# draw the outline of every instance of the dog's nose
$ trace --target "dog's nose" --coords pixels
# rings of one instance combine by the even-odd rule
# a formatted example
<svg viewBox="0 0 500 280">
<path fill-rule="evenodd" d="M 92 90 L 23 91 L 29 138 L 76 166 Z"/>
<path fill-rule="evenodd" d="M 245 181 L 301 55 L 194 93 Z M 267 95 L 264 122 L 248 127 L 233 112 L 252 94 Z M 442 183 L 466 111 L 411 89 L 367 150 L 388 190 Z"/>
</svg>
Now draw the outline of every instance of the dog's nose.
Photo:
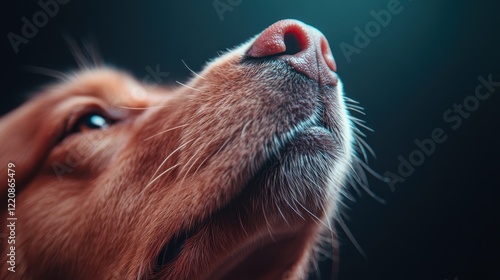
<svg viewBox="0 0 500 280">
<path fill-rule="evenodd" d="M 247 56 L 251 58 L 258 58 L 281 59 L 287 61 L 295 70 L 320 83 L 334 85 L 336 84 L 336 75 L 331 71 L 336 71 L 336 64 L 327 40 L 321 32 L 314 28 L 296 20 L 282 20 L 270 26 L 257 37 L 247 52 Z"/>
</svg>

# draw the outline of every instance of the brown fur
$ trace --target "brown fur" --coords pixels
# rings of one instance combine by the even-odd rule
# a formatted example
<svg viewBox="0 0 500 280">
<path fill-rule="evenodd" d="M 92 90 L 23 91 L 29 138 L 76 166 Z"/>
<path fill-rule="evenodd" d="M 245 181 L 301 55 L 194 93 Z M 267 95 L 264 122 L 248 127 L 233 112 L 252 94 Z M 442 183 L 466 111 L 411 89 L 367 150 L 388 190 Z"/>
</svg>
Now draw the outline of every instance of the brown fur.
<svg viewBox="0 0 500 280">
<path fill-rule="evenodd" d="M 75 74 L 68 80 L 45 89 L 37 96 L 0 120 L 0 181 L 7 182 L 6 168 L 8 161 L 16 164 L 16 273 L 7 272 L 7 243 L 1 238 L 0 278 L 18 279 L 304 279 L 320 234 L 334 214 L 351 157 L 351 134 L 340 85 L 319 85 L 281 64 L 277 67 L 263 63 L 240 63 L 251 41 L 210 63 L 186 88 L 151 88 L 116 70 L 100 69 Z M 119 121 L 107 129 L 85 131 L 60 138 L 73 121 L 89 110 L 97 110 Z M 161 268 L 155 267 L 156 259 L 166 244 L 185 231 L 190 233 L 178 257 Z M 318 114 L 324 128 L 310 117 Z M 6 206 L 0 213 L 1 221 L 6 221 Z M 144 89 L 146 96 L 135 94 L 137 89 Z M 272 139 L 279 139 L 285 144 L 281 147 Z M 7 197 L 2 195 L 2 206 Z"/>
</svg>

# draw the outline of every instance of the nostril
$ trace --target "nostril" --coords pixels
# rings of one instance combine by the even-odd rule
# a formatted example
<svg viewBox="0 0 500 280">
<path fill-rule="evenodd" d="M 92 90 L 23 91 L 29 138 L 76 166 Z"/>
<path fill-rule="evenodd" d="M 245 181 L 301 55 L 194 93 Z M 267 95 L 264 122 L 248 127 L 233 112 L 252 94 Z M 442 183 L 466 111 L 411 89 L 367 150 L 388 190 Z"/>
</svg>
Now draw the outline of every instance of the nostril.
<svg viewBox="0 0 500 280">
<path fill-rule="evenodd" d="M 294 56 L 309 48 L 310 44 L 309 40 L 309 32 L 304 25 L 294 21 L 282 21 L 271 26 L 258 36 L 246 54 L 252 58 L 261 58 L 279 55 L 289 55 Z"/>
<path fill-rule="evenodd" d="M 298 34 L 294 32 L 289 32 L 284 35 L 284 41 L 286 50 L 285 50 L 284 54 L 290 55 L 294 55 L 302 51 L 304 47 L 303 44 L 299 38 Z"/>
</svg>

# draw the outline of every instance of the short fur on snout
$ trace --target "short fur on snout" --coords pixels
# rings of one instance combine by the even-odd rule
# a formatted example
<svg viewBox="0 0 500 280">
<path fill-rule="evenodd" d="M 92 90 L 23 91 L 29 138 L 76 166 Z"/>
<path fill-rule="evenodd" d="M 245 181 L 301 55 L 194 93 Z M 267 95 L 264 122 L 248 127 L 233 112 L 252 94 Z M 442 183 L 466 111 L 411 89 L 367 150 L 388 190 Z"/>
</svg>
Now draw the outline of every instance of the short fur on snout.
<svg viewBox="0 0 500 280">
<path fill-rule="evenodd" d="M 1 279 L 302 279 L 306 276 L 322 233 L 332 231 L 331 219 L 336 213 L 353 158 L 353 134 L 340 83 L 323 85 L 297 72 L 285 62 L 244 59 L 252 40 L 209 63 L 184 86 L 174 88 L 154 87 L 142 84 L 127 74 L 110 68 L 97 68 L 68 75 L 66 79 L 45 88 L 35 97 L 0 119 L 0 181 L 7 182 L 6 165 L 15 163 L 16 197 L 16 273 L 7 272 L 9 246 L 5 238 L 1 239 Z M 111 122 L 103 129 L 74 130 L 75 124 L 87 114 L 98 114 Z M 3 222 L 8 217 L 6 204 L 0 213 Z M 2 193 L 7 194 L 7 186 L 3 183 Z M 4 237 L 9 232 L 3 227 Z"/>
</svg>

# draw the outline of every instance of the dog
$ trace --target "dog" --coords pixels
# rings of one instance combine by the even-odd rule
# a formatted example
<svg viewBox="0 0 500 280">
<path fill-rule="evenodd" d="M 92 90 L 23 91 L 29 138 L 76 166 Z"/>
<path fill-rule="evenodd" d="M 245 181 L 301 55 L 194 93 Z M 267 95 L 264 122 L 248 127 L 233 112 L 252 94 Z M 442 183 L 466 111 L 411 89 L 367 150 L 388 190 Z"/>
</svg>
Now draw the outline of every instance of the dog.
<svg viewBox="0 0 500 280">
<path fill-rule="evenodd" d="M 111 68 L 99 67 L 66 75 L 61 81 L 45 88 L 23 105 L 0 119 L 0 154 L 3 201 L 10 197 L 9 204 L 2 207 L 1 219 L 13 227 L 2 227 L 0 278 L 9 279 L 306 279 L 323 236 L 335 232 L 331 221 L 336 218 L 358 158 L 355 120 L 348 111 L 357 108 L 343 93 L 343 89 L 328 42 L 320 31 L 297 20 L 283 20 L 274 24 L 252 39 L 209 63 L 186 84 L 178 87 L 164 87 L 142 84 L 128 74 Z"/>
</svg>

